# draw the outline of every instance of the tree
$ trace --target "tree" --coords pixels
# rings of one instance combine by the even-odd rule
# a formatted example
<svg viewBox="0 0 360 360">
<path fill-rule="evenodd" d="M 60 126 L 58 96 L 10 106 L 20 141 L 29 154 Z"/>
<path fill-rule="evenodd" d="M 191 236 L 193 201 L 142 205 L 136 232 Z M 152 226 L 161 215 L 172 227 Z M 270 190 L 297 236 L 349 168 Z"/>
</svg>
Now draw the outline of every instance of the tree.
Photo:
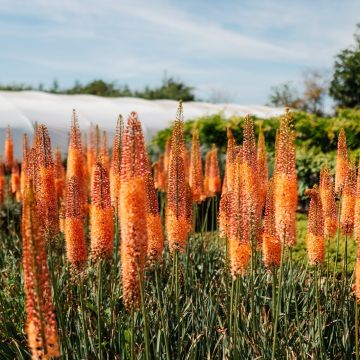
<svg viewBox="0 0 360 360">
<path fill-rule="evenodd" d="M 329 93 L 340 107 L 355 107 L 360 106 L 360 22 L 354 35 L 355 41 L 354 45 L 340 52 L 336 57 L 333 76 L 330 86 Z"/>
<path fill-rule="evenodd" d="M 135 93 L 135 97 L 136 96 L 147 99 L 165 99 L 178 100 L 182 99 L 184 101 L 195 101 L 195 96 L 193 92 L 193 87 L 187 86 L 183 82 L 173 79 L 175 78 L 165 76 L 160 87 L 151 89 L 152 88 L 146 87 L 144 91 L 139 91 Z"/>
<path fill-rule="evenodd" d="M 303 73 L 304 83 L 304 93 L 302 101 L 302 110 L 304 110 L 319 116 L 323 116 L 324 110 L 323 112 L 324 101 L 327 91 L 327 75 L 325 71 L 314 69 L 308 69 Z"/>
<path fill-rule="evenodd" d="M 271 92 L 269 98 L 271 104 L 277 107 L 283 107 L 281 106 L 289 107 L 297 109 L 301 108 L 302 104 L 302 99 L 299 98 L 297 90 L 293 87 L 291 82 L 287 82 L 277 86 L 271 87 Z"/>
</svg>

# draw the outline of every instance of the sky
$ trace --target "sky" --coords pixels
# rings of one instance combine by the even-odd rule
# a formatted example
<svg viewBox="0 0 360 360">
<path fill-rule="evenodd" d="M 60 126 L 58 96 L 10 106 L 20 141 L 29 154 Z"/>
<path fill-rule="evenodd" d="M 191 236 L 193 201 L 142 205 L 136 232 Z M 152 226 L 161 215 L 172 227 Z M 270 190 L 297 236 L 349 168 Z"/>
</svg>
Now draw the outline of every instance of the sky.
<svg viewBox="0 0 360 360">
<path fill-rule="evenodd" d="M 291 80 L 295 86 L 300 86 L 303 72 L 309 68 L 331 71 L 335 55 L 352 43 L 356 25 L 360 20 L 360 0 L 303 0 L 299 1 L 267 0 L 110 0 L 97 1 L 93 0 L 0 0 L 0 84 L 25 83 L 37 86 L 40 82 L 48 86 L 56 79 L 62 87 L 69 87 L 77 80 L 83 83 L 99 78 L 128 85 L 133 89 L 159 85 L 165 73 L 194 87 L 197 96 L 204 100 L 215 99 L 247 105 L 261 105 L 267 103 L 271 87 Z"/>
</svg>

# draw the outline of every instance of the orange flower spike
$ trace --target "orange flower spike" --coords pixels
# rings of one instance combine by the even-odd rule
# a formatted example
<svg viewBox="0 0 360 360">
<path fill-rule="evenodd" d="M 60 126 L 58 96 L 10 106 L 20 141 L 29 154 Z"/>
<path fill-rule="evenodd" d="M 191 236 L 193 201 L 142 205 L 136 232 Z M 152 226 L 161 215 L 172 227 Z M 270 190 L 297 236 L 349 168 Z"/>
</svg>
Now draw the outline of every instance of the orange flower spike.
<svg viewBox="0 0 360 360">
<path fill-rule="evenodd" d="M 5 173 L 4 164 L 0 155 L 0 205 L 2 205 L 4 203 L 5 199 L 6 186 Z"/>
<path fill-rule="evenodd" d="M 102 133 L 100 151 L 100 155 L 101 161 L 106 170 L 109 171 L 110 167 L 110 161 L 108 148 L 107 135 L 106 131 L 104 130 Z"/>
<path fill-rule="evenodd" d="M 199 133 L 197 129 L 194 129 L 193 133 L 191 151 L 190 160 L 189 179 L 189 183 L 192 193 L 193 202 L 199 203 L 202 199 L 203 193 L 203 183 L 202 164 L 199 137 Z"/>
<path fill-rule="evenodd" d="M 5 157 L 5 165 L 8 170 L 10 170 L 13 164 L 14 154 L 14 147 L 13 140 L 10 127 L 9 125 L 6 132 L 5 145 L 4 155 Z"/>
<path fill-rule="evenodd" d="M 119 204 L 120 202 L 121 248 L 122 278 L 124 303 L 127 309 L 138 307 L 140 302 L 139 271 L 142 277 L 148 247 L 148 233 L 147 224 L 149 209 L 149 205 L 145 191 L 145 181 L 148 174 L 148 162 L 143 135 L 140 122 L 136 113 L 132 112 L 129 117 L 124 132 L 122 144 L 121 181 Z M 151 230 L 156 231 L 156 227 L 153 223 L 149 225 L 154 225 Z"/>
<path fill-rule="evenodd" d="M 213 143 L 212 149 L 210 153 L 209 168 L 209 178 L 208 187 L 210 196 L 215 196 L 216 194 L 221 192 L 221 181 L 219 165 L 218 160 L 218 151 L 215 145 Z"/>
<path fill-rule="evenodd" d="M 159 167 L 158 178 L 159 187 L 158 189 L 163 192 L 167 191 L 166 190 L 167 179 L 167 175 L 165 170 L 164 159 L 164 155 L 160 153 L 158 163 Z"/>
<path fill-rule="evenodd" d="M 310 196 L 310 202 L 308 218 L 308 229 L 306 237 L 306 242 L 309 261 L 309 265 L 314 265 L 323 263 L 325 256 L 325 249 L 324 226 L 324 219 L 321 200 L 319 190 L 316 186 L 312 189 L 306 191 L 306 195 Z"/>
<path fill-rule="evenodd" d="M 160 182 L 160 178 L 161 176 L 159 166 L 160 168 L 159 162 L 157 161 L 153 163 L 152 167 L 154 182 L 154 187 L 155 189 L 160 191 L 160 186 L 161 186 Z"/>
<path fill-rule="evenodd" d="M 356 168 L 354 164 L 350 164 L 348 169 L 347 174 L 344 185 L 343 184 L 341 203 L 341 208 L 340 223 L 342 234 L 347 234 L 348 235 L 352 233 L 354 229 L 355 204 L 356 200 Z"/>
<path fill-rule="evenodd" d="M 206 197 L 210 196 L 209 189 L 209 175 L 211 156 L 211 151 L 208 151 L 205 157 L 205 162 L 204 177 L 203 182 L 204 194 Z"/>
<path fill-rule="evenodd" d="M 70 140 L 68 149 L 67 166 L 66 178 L 69 179 L 75 177 L 78 179 L 79 191 L 82 206 L 84 206 L 87 202 L 85 179 L 84 166 L 84 157 L 82 152 L 83 148 L 82 149 L 81 134 L 77 116 L 75 110 L 73 110 L 70 133 Z"/>
<path fill-rule="evenodd" d="M 144 203 L 146 203 L 146 197 L 143 177 L 135 177 L 132 179 L 122 183 L 120 190 L 120 201 L 122 205 L 120 208 L 121 228 L 121 259 L 122 273 L 123 295 L 124 302 L 127 309 L 136 308 L 140 305 L 139 271 L 142 276 L 145 263 L 145 259 L 147 250 L 147 219 L 145 215 Z"/>
<path fill-rule="evenodd" d="M 248 114 L 245 118 L 243 128 L 244 128 L 243 153 L 243 168 L 242 175 L 244 178 L 244 191 L 242 199 L 245 203 L 249 226 L 249 235 L 250 239 L 254 239 L 261 240 L 261 238 L 257 239 L 258 235 L 258 231 L 261 221 L 261 209 L 259 199 L 259 183 L 257 161 L 257 153 L 254 130 L 254 123 Z"/>
<path fill-rule="evenodd" d="M 96 147 L 95 132 L 93 124 L 91 123 L 89 131 L 89 145 L 87 148 L 87 153 L 86 157 L 87 161 L 86 167 L 87 165 L 87 172 L 89 175 L 89 182 L 91 177 L 93 167 L 96 159 Z"/>
<path fill-rule="evenodd" d="M 46 233 L 46 236 L 50 239 L 59 233 L 59 222 L 55 182 L 54 166 L 51 149 L 51 143 L 48 131 L 45 125 L 39 125 L 36 136 L 36 147 L 34 155 L 37 156 L 32 160 L 37 162 L 37 169 L 35 181 L 36 198 L 40 216 L 42 220 L 42 225 L 43 229 Z"/>
<path fill-rule="evenodd" d="M 355 200 L 354 220 L 354 238 L 359 244 L 360 242 L 360 159 L 359 161 L 356 189 Z"/>
<path fill-rule="evenodd" d="M 171 253 L 178 251 L 185 251 L 188 231 L 188 220 L 187 216 L 189 212 L 188 206 L 185 175 L 185 169 L 183 153 L 184 142 L 183 131 L 183 114 L 182 103 L 180 100 L 175 122 L 174 123 L 171 144 L 171 152 L 169 161 L 168 178 L 166 218 L 166 232 Z"/>
<path fill-rule="evenodd" d="M 224 238 L 228 237 L 228 233 L 230 210 L 231 193 L 226 192 L 222 192 L 219 207 L 219 213 L 218 217 L 219 229 L 220 236 Z"/>
<path fill-rule="evenodd" d="M 76 177 L 71 177 L 67 182 L 66 200 L 64 233 L 66 244 L 66 252 L 68 260 L 74 267 L 82 266 L 86 261 L 87 257 L 84 226 L 82 218 L 81 203 L 78 181 Z"/>
<path fill-rule="evenodd" d="M 122 139 L 124 131 L 124 125 L 122 115 L 119 115 L 117 122 L 116 130 L 113 142 L 111 162 L 110 171 L 110 184 L 111 200 L 113 207 L 117 208 L 119 196 L 120 195 L 121 173 L 122 149 Z"/>
<path fill-rule="evenodd" d="M 52 302 L 51 287 L 46 255 L 45 240 L 40 229 L 40 221 L 32 190 L 32 185 L 27 184 L 24 194 L 22 216 L 23 261 L 24 284 L 25 294 L 25 304 L 27 316 L 26 323 L 26 332 L 28 340 L 28 344 L 32 354 L 32 359 L 48 359 L 60 356 L 57 331 L 57 326 L 54 307 Z"/>
<path fill-rule="evenodd" d="M 166 141 L 165 147 L 164 160 L 164 170 L 167 177 L 168 167 L 169 169 L 169 163 L 171 148 L 171 137 L 168 137 Z"/>
<path fill-rule="evenodd" d="M 276 154 L 276 164 L 274 172 L 274 189 L 275 219 L 276 229 L 281 241 L 285 241 L 286 245 L 293 246 L 296 242 L 296 220 L 297 198 L 297 178 L 296 171 L 295 148 L 294 141 L 295 135 L 292 129 L 292 117 L 288 109 L 281 121 Z"/>
<path fill-rule="evenodd" d="M 235 162 L 234 190 L 228 193 L 230 202 L 228 226 L 228 243 L 230 266 L 230 270 L 233 278 L 246 274 L 246 272 L 250 258 L 251 252 L 249 233 L 250 224 L 249 219 L 248 202 L 244 201 L 244 197 L 246 189 L 246 184 L 244 171 L 249 170 L 244 160 L 244 149 L 241 148 Z"/>
<path fill-rule="evenodd" d="M 259 184 L 259 200 L 260 204 L 259 205 L 261 209 L 263 209 L 265 202 L 267 192 L 268 172 L 267 156 L 266 149 L 264 133 L 261 126 L 258 138 L 257 159 L 258 170 Z"/>
<path fill-rule="evenodd" d="M 329 238 L 335 235 L 337 228 L 337 215 L 334 187 L 333 179 L 330 174 L 330 170 L 328 166 L 327 166 L 320 170 L 320 181 L 319 190 L 324 216 L 324 234 L 325 238 Z"/>
<path fill-rule="evenodd" d="M 354 280 L 353 289 L 356 300 L 359 305 L 360 303 L 360 249 L 358 246 L 356 262 L 355 267 L 354 274 L 355 272 Z"/>
<path fill-rule="evenodd" d="M 156 190 L 155 190 L 153 177 L 150 168 L 150 163 L 149 168 L 145 184 L 146 188 L 145 190 L 147 197 L 147 231 L 148 235 L 147 256 L 148 261 L 150 264 L 161 260 L 162 253 L 164 245 L 164 241 L 163 237 L 161 220 L 159 212 L 159 208 L 157 194 Z"/>
<path fill-rule="evenodd" d="M 27 134 L 23 134 L 23 151 L 21 167 L 20 181 L 20 185 L 21 197 L 24 195 L 26 184 L 28 180 L 28 171 L 27 169 L 29 161 L 29 151 L 30 153 L 28 138 Z"/>
<path fill-rule="evenodd" d="M 263 255 L 264 263 L 267 268 L 271 268 L 273 266 L 277 267 L 280 265 L 281 253 L 281 243 L 276 231 L 275 224 L 274 194 L 274 189 L 273 180 L 268 181 L 268 186 L 265 205 L 264 230 L 262 237 L 263 237 L 262 247 L 263 251 Z"/>
<path fill-rule="evenodd" d="M 10 190 L 12 194 L 16 194 L 19 190 L 20 192 L 20 178 L 19 165 L 16 159 L 15 161 L 14 159 L 13 164 L 11 169 L 10 186 Z"/>
<path fill-rule="evenodd" d="M 338 147 L 336 160 L 335 179 L 335 190 L 336 194 L 340 194 L 342 191 L 346 181 L 347 173 L 349 168 L 348 149 L 347 151 L 346 136 L 343 127 L 340 131 L 338 139 Z"/>
<path fill-rule="evenodd" d="M 233 189 L 234 177 L 234 164 L 236 156 L 236 142 L 230 129 L 229 127 L 227 130 L 227 136 L 228 140 L 227 147 L 226 168 L 226 177 L 227 191 L 231 191 Z"/>
<path fill-rule="evenodd" d="M 95 260 L 111 257 L 113 248 L 114 223 L 113 210 L 111 203 L 109 177 L 108 173 L 99 160 L 95 165 L 93 176 L 93 182 L 91 192 L 90 223 L 91 256 Z"/>
<path fill-rule="evenodd" d="M 65 172 L 62 161 L 61 151 L 59 147 L 58 146 L 55 152 L 55 183 L 56 191 L 58 199 L 62 199 L 64 197 L 65 183 Z"/>
</svg>

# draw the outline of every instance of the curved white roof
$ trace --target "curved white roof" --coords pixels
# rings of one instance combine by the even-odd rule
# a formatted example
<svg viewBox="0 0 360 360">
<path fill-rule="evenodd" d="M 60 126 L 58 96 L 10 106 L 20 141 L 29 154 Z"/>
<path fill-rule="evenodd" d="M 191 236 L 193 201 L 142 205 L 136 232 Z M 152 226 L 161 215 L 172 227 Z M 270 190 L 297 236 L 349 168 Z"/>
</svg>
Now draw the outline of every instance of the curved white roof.
<svg viewBox="0 0 360 360">
<path fill-rule="evenodd" d="M 59 145 L 64 152 L 66 152 L 68 141 L 68 135 L 72 109 L 76 109 L 81 130 L 87 130 L 92 122 L 108 132 L 110 145 L 115 129 L 117 117 L 120 113 L 126 118 L 131 111 L 136 111 L 142 123 L 145 136 L 148 141 L 157 131 L 167 128 L 175 116 L 178 102 L 170 100 L 148 100 L 127 97 L 117 98 L 110 98 L 88 95 L 64 95 L 52 94 L 35 91 L 24 91 L 20 92 L 0 91 L 0 144 L 4 143 L 6 129 L 9 124 L 13 132 L 15 154 L 16 158 L 21 158 L 22 146 L 22 134 L 27 133 L 32 137 L 34 122 L 43 123 L 48 127 L 53 146 Z M 222 111 L 227 118 L 234 115 L 243 116 L 249 113 L 262 118 L 267 118 L 284 114 L 284 109 L 264 106 L 245 106 L 233 104 L 213 104 L 202 102 L 185 102 L 184 107 L 184 121 L 202 116 L 214 114 Z"/>
</svg>

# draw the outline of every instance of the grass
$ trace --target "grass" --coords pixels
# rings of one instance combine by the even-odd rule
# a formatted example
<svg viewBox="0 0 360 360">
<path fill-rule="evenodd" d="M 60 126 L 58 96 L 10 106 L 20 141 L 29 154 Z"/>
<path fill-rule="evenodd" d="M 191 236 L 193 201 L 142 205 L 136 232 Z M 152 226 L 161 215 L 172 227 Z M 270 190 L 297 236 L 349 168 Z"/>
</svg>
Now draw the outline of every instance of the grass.
<svg viewBox="0 0 360 360">
<path fill-rule="evenodd" d="M 351 238 L 348 243 L 348 262 L 347 275 L 343 271 L 345 243 L 341 238 L 335 277 L 327 276 L 326 260 L 323 267 L 308 268 L 304 240 L 306 229 L 306 216 L 298 214 L 298 242 L 291 255 L 287 249 L 284 254 L 283 280 L 279 284 L 279 270 L 274 276 L 265 270 L 258 252 L 253 260 L 252 272 L 234 282 L 230 278 L 226 264 L 225 244 L 216 233 L 200 232 L 190 237 L 186 254 L 180 254 L 177 260 L 178 274 L 176 290 L 172 284 L 174 260 L 165 249 L 163 263 L 146 272 L 143 307 L 133 314 L 126 311 L 122 299 L 119 257 L 114 254 L 111 260 L 103 262 L 100 267 L 90 263 L 81 274 L 73 274 L 65 259 L 64 242 L 61 235 L 57 240 L 57 245 L 48 250 L 59 331 L 62 359 L 227 359 L 299 359 L 351 359 L 355 353 L 355 307 L 351 288 L 356 246 Z M 19 225 L 20 207 L 11 203 L 0 210 L 0 359 L 30 359 L 24 331 L 25 315 L 21 260 L 21 242 Z M 330 243 L 330 268 L 334 269 L 336 241 Z M 276 337 L 274 331 L 276 321 Z"/>
</svg>

